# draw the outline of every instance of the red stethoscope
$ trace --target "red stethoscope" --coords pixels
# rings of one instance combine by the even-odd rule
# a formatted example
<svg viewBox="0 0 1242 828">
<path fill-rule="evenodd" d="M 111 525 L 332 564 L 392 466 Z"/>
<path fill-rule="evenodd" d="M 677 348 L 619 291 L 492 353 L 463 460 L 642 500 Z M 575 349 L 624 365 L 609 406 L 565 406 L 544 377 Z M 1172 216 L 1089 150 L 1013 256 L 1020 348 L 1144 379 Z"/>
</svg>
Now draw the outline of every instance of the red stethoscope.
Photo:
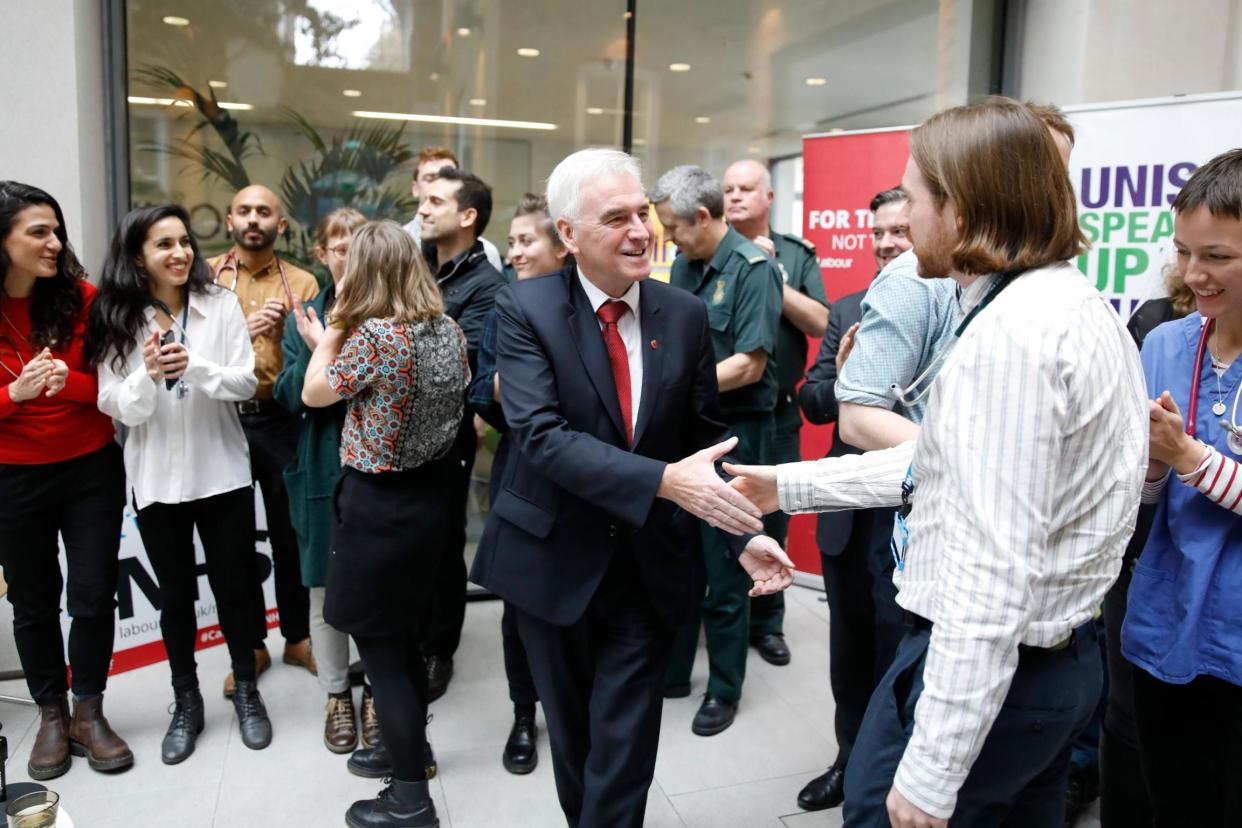
<svg viewBox="0 0 1242 828">
<path fill-rule="evenodd" d="M 1197 410 L 1199 395 L 1199 378 L 1207 345 L 1215 323 L 1214 318 L 1206 318 L 1202 325 L 1189 391 L 1189 404 L 1185 419 L 1185 431 L 1187 435 L 1195 437 L 1197 428 Z M 1235 394 L 1231 415 L 1228 420 L 1224 419 L 1226 408 L 1223 397 L 1213 404 L 1212 411 L 1213 415 L 1221 418 L 1218 423 L 1228 432 L 1228 445 L 1232 453 L 1242 455 L 1242 429 L 1237 424 L 1237 415 L 1239 399 L 1242 394 L 1242 382 Z"/>
<path fill-rule="evenodd" d="M 226 268 L 232 270 L 233 274 L 231 289 L 236 290 L 239 276 L 235 249 L 230 249 L 213 274 L 213 281 L 219 284 L 221 275 Z M 293 308 L 294 304 L 292 292 L 283 263 L 278 256 L 273 256 L 280 276 L 286 297 L 288 308 Z"/>
</svg>

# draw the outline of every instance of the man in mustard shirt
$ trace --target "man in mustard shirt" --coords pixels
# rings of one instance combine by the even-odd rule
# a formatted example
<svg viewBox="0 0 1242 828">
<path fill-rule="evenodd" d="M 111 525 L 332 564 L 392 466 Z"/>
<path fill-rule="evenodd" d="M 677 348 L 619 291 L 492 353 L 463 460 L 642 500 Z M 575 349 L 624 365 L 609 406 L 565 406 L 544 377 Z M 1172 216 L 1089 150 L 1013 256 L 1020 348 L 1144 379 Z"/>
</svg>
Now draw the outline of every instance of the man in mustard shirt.
<svg viewBox="0 0 1242 828">
<path fill-rule="evenodd" d="M 650 195 L 663 228 L 680 251 L 670 270 L 670 284 L 695 294 L 706 303 L 715 357 L 721 416 L 739 441 L 733 456 L 770 457 L 778 386 L 775 356 L 782 303 L 782 281 L 775 265 L 761 249 L 724 223 L 724 202 L 721 184 L 700 167 L 681 165 L 662 175 Z M 750 578 L 729 554 L 721 532 L 701 522 L 701 539 L 708 590 L 700 606 L 711 670 L 707 692 L 691 727 L 701 737 L 717 734 L 733 724 L 747 665 Z M 666 680 L 666 697 L 687 696 L 698 637 L 699 616 L 679 630 Z"/>
<path fill-rule="evenodd" d="M 207 262 L 217 283 L 236 292 L 244 312 L 255 355 L 255 371 L 258 381 L 255 398 L 236 404 L 249 447 L 253 478 L 262 491 L 271 548 L 281 632 L 286 641 L 283 661 L 317 672 L 309 642 L 309 594 L 302 582 L 296 537 L 292 529 L 283 472 L 295 456 L 299 421 L 273 401 L 273 387 L 283 364 L 281 344 L 285 320 L 295 298 L 306 303 L 320 292 L 315 276 L 276 257 L 275 244 L 288 226 L 278 195 L 263 185 L 250 185 L 234 196 L 226 220 L 234 245 L 229 251 Z M 261 584 L 255 584 L 255 627 L 256 669 L 262 673 L 272 662 L 264 643 L 267 631 Z M 224 694 L 231 697 L 235 680 L 231 672 L 225 680 Z"/>
</svg>

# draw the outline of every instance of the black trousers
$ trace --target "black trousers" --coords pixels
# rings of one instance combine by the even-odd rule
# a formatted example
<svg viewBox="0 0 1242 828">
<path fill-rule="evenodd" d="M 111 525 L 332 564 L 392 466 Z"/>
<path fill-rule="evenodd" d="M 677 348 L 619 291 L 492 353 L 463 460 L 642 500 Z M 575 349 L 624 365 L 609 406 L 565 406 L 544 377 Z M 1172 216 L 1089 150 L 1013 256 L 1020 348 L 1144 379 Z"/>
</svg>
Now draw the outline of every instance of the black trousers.
<svg viewBox="0 0 1242 828">
<path fill-rule="evenodd" d="M 272 551 L 273 574 L 280 629 L 287 642 L 300 642 L 309 638 L 309 591 L 302 583 L 299 554 L 296 535 L 292 527 L 283 472 L 294 461 L 300 424 L 297 418 L 276 406 L 261 413 L 241 415 L 240 420 L 249 446 L 252 474 L 262 493 L 269 540 Z M 267 629 L 261 581 L 256 577 L 254 591 L 259 613 L 252 621 L 255 629 L 253 647 L 262 647 L 267 634 Z"/>
<path fill-rule="evenodd" d="M 1006 698 L 961 789 L 949 823 L 956 828 L 1060 828 L 1065 824 L 1066 791 L 1072 739 L 1085 725 L 1098 704 L 1103 674 L 1097 637 L 1093 624 L 1085 624 L 1074 634 L 1068 646 L 1055 651 L 1020 647 L 1018 664 Z M 892 781 L 913 732 L 915 708 L 923 690 L 923 671 L 931 630 L 911 630 L 901 642 L 893 664 L 873 693 L 846 775 L 844 815 L 846 828 L 888 828 L 890 822 L 885 803 Z"/>
<path fill-rule="evenodd" d="M 386 749 L 391 759 L 394 779 L 411 783 L 425 779 L 426 757 L 424 753 L 426 741 L 427 677 L 418 634 L 413 629 L 394 635 L 374 637 L 354 635 L 374 695 L 376 712 Z"/>
<path fill-rule="evenodd" d="M 1184 685 L 1167 684 L 1137 667 L 1134 672 L 1134 701 L 1143 770 L 1154 809 L 1153 824 L 1159 828 L 1180 828 L 1184 826 L 1242 826 L 1242 693 L 1242 688 L 1213 677 L 1201 676 Z"/>
<path fill-rule="evenodd" d="M 456 460 L 448 477 L 443 484 L 448 495 L 446 510 L 448 521 L 445 539 L 437 566 L 430 614 L 422 646 L 425 655 L 451 658 L 459 646 L 465 618 L 467 573 L 465 558 L 468 496 L 477 443 L 472 416 L 468 410 L 451 453 Z"/>
<path fill-rule="evenodd" d="M 515 705 L 534 705 L 538 700 L 538 695 L 531 672 L 529 661 L 518 631 L 517 610 L 508 602 L 504 600 L 501 624 L 503 657 L 510 698 Z"/>
<path fill-rule="evenodd" d="M 896 588 L 892 580 L 892 563 L 883 526 L 891 525 L 891 510 L 860 510 L 853 515 L 854 522 L 850 540 L 838 556 L 820 555 L 830 620 L 829 635 L 829 676 L 835 704 L 834 727 L 838 751 L 835 763 L 844 767 L 848 762 L 873 691 L 891 664 L 899 644 L 906 631 L 901 610 L 895 601 Z"/>
<path fill-rule="evenodd" d="M 78 697 L 103 694 L 113 650 L 119 546 L 124 502 L 124 470 L 120 447 L 111 442 L 90 454 L 57 463 L 30 465 L 0 465 L 0 561 L 8 587 L 8 598 L 14 609 L 14 640 L 32 698 L 41 705 L 68 691 L 64 645 L 59 617 L 61 589 L 64 585 L 58 559 L 58 535 L 64 539 L 68 569 L 67 608 L 72 619 L 68 647 L 74 692 Z"/>
<path fill-rule="evenodd" d="M 257 581 L 254 536 L 253 489 L 245 487 L 222 494 L 177 504 L 152 503 L 136 513 L 140 535 L 159 584 L 161 634 L 168 654 L 174 690 L 183 691 L 198 687 L 195 657 L 197 626 L 195 601 L 198 597 L 198 579 L 192 535 L 196 527 L 204 549 L 208 582 L 216 602 L 218 620 L 229 651 L 233 670 L 238 681 L 255 679 L 253 643 L 254 585 Z"/>
<path fill-rule="evenodd" d="M 1152 803 L 1143 776 L 1135 716 L 1134 675 L 1137 670 L 1121 653 L 1121 631 L 1127 607 L 1127 598 L 1134 564 L 1146 543 L 1156 509 L 1155 504 L 1141 507 L 1135 532 L 1126 550 L 1118 579 L 1106 594 L 1103 612 L 1105 627 L 1106 664 L 1108 673 L 1107 696 L 1100 734 L 1099 756 L 1100 794 L 1100 820 L 1102 828 L 1150 828 L 1153 823 Z"/>
<path fill-rule="evenodd" d="M 518 609 L 516 619 L 548 725 L 558 797 L 570 828 L 623 828 L 642 825 L 648 793 L 654 773 L 661 717 L 663 680 L 671 654 L 674 630 L 663 625 L 654 611 L 629 550 L 623 546 L 615 550 L 613 560 L 582 619 L 569 626 L 556 626 Z"/>
</svg>

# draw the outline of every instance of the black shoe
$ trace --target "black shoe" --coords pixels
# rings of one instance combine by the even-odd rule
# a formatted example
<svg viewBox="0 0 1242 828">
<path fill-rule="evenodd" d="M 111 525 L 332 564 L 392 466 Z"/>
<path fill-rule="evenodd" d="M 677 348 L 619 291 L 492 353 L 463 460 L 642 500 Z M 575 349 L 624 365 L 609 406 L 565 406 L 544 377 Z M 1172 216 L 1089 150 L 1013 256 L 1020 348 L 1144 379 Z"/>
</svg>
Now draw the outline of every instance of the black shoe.
<svg viewBox="0 0 1242 828">
<path fill-rule="evenodd" d="M 751 640 L 751 645 L 756 648 L 761 658 L 772 665 L 781 666 L 789 664 L 791 659 L 791 654 L 782 634 L 767 633 Z"/>
<path fill-rule="evenodd" d="M 352 753 L 347 761 L 347 768 L 351 774 L 365 778 L 384 778 L 392 775 L 393 771 L 390 757 L 382 739 L 373 749 L 358 749 Z M 431 744 L 428 740 L 425 744 L 425 772 L 428 780 L 436 776 L 438 768 Z"/>
<path fill-rule="evenodd" d="M 1066 807 L 1066 827 L 1070 828 L 1074 825 L 1079 815 L 1086 811 L 1089 806 L 1099 797 L 1099 778 L 1098 769 L 1071 764 L 1069 772 Z"/>
<path fill-rule="evenodd" d="M 844 781 L 845 767 L 836 763 L 823 774 L 812 779 L 800 792 L 797 799 L 799 807 L 807 811 L 817 811 L 840 806 L 844 801 Z"/>
<path fill-rule="evenodd" d="M 516 715 L 502 755 L 503 766 L 510 773 L 520 775 L 531 773 L 536 767 L 538 758 L 537 749 L 537 728 L 534 713 L 521 713 Z"/>
<path fill-rule="evenodd" d="M 409 782 L 390 780 L 390 784 L 374 799 L 355 802 L 346 812 L 346 824 L 352 828 L 439 828 L 440 824 L 430 795 L 427 781 Z"/>
<path fill-rule="evenodd" d="M 352 774 L 366 778 L 383 778 L 392 774 L 392 765 L 384 742 L 382 741 L 373 749 L 360 749 L 353 752 L 347 762 L 347 768 Z"/>
<path fill-rule="evenodd" d="M 453 662 L 451 657 L 447 657 L 435 655 L 431 655 L 426 658 L 428 685 L 428 703 L 434 702 L 445 694 L 453 673 Z"/>
<path fill-rule="evenodd" d="M 685 683 L 668 685 L 662 691 L 663 698 L 668 699 L 674 699 L 685 698 L 689 696 L 691 691 L 691 684 L 688 682 Z"/>
<path fill-rule="evenodd" d="M 248 749 L 257 750 L 266 748 L 272 740 L 272 726 L 255 681 L 237 680 L 233 702 L 243 743 Z"/>
<path fill-rule="evenodd" d="M 692 722 L 692 732 L 697 735 L 704 736 L 709 736 L 717 734 L 728 728 L 733 723 L 737 709 L 737 704 L 725 701 L 707 694 Z"/>
<path fill-rule="evenodd" d="M 162 741 L 161 756 L 163 762 L 170 765 L 182 762 L 194 752 L 197 735 L 203 731 L 205 725 L 203 697 L 197 688 L 192 690 L 176 693 L 172 714 L 172 720 Z"/>
</svg>

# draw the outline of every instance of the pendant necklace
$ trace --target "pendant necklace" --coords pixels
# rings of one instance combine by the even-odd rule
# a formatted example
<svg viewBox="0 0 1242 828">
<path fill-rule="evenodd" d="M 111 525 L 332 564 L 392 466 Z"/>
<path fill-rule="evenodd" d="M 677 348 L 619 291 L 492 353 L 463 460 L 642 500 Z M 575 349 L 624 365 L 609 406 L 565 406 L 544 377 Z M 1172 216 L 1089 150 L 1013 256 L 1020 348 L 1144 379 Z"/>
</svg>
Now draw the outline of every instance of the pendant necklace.
<svg viewBox="0 0 1242 828">
<path fill-rule="evenodd" d="M 1228 366 L 1217 360 L 1213 352 L 1209 349 L 1209 356 L 1216 381 L 1217 397 L 1216 402 L 1212 405 L 1211 410 L 1214 416 L 1221 417 L 1226 413 L 1226 405 L 1224 401 L 1225 394 L 1221 386 L 1221 377 L 1224 371 L 1228 370 Z"/>
</svg>

